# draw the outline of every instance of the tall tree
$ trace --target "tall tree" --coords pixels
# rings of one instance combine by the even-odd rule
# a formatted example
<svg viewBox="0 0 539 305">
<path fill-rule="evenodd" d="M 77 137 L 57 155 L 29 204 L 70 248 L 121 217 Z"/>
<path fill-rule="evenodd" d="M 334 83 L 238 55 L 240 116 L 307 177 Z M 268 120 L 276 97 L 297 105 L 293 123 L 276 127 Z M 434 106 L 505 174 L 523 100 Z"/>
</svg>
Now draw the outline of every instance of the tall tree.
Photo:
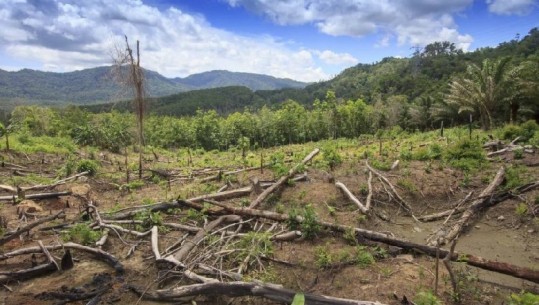
<svg viewBox="0 0 539 305">
<path fill-rule="evenodd" d="M 511 91 L 513 82 L 507 77 L 510 59 L 506 57 L 498 60 L 485 59 L 480 66 L 473 64 L 469 65 L 464 75 L 456 78 L 449 84 L 449 93 L 444 97 L 448 104 L 454 104 L 458 106 L 459 112 L 479 113 L 482 129 L 489 130 L 493 124 L 492 113 L 496 106 L 504 102 L 509 102 L 515 97 Z"/>
</svg>

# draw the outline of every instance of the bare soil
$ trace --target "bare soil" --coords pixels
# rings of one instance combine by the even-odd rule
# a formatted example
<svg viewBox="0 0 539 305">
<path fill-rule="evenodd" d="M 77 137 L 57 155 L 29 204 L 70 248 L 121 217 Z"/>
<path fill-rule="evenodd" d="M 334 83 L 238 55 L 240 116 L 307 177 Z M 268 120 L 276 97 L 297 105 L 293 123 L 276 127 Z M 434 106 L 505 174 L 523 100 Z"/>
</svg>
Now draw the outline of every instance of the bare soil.
<svg viewBox="0 0 539 305">
<path fill-rule="evenodd" d="M 346 257 L 354 255 L 357 246 L 338 233 L 323 231 L 314 239 L 274 243 L 273 259 L 289 262 L 289 265 L 265 260 L 265 270 L 249 270 L 246 278 L 268 280 L 294 290 L 352 299 L 378 301 L 384 304 L 399 304 L 403 295 L 412 300 L 420 290 L 433 290 L 435 278 L 435 259 L 417 253 L 395 252 L 384 244 L 378 244 L 389 254 L 377 258 L 374 264 L 364 267 L 347 263 Z M 366 197 L 367 175 L 362 161 L 350 155 L 345 161 L 331 172 L 311 167 L 307 170 L 308 181 L 287 186 L 275 197 L 266 202 L 262 208 L 271 210 L 312 205 L 321 220 L 393 234 L 415 242 L 424 243 L 445 219 L 436 222 L 420 223 L 413 221 L 388 195 L 381 182 L 374 179 L 374 212 L 388 216 L 388 221 L 375 216 L 367 218 L 334 186 L 333 180 L 343 182 L 363 203 Z M 75 288 L 91 291 L 98 281 L 104 281 L 112 287 L 98 304 L 153 304 L 157 302 L 143 300 L 127 289 L 127 284 L 153 289 L 157 287 L 158 270 L 153 259 L 148 237 L 139 239 L 123 235 L 124 242 L 113 234 L 103 248 L 121 260 L 126 270 L 125 275 L 117 276 L 112 268 L 82 252 L 74 251 L 75 265 L 73 269 L 19 282 L 9 282 L 0 287 L 0 304 L 59 304 L 57 299 L 48 298 L 46 293 L 68 291 Z M 225 183 L 217 181 L 205 184 L 184 180 L 177 180 L 169 183 L 152 178 L 148 171 L 143 187 L 130 190 L 120 187 L 126 176 L 120 170 L 123 156 L 108 155 L 107 160 L 100 159 L 101 166 L 98 176 L 80 179 L 56 187 L 50 191 L 70 190 L 76 195 L 36 201 L 44 210 L 43 215 L 66 209 L 67 219 L 54 223 L 72 223 L 80 221 L 85 199 L 92 201 L 102 212 L 141 204 L 145 201 L 160 202 L 179 197 L 184 198 L 214 192 Z M 465 234 L 459 238 L 456 250 L 525 267 L 539 269 L 539 222 L 536 213 L 535 198 L 539 197 L 539 191 L 535 190 L 492 207 L 471 225 Z M 471 191 L 478 195 L 501 165 L 510 166 L 513 161 L 524 165 L 529 180 L 535 181 L 539 176 L 539 167 L 530 166 L 538 163 L 539 156 L 526 154 L 524 160 L 510 160 L 506 163 L 491 163 L 471 177 L 465 178 L 463 172 L 434 161 L 430 164 L 414 161 L 403 163 L 395 170 L 383 173 L 411 205 L 417 216 L 450 209 Z M 538 284 L 491 272 L 471 268 L 459 263 L 452 263 L 459 277 L 463 304 L 506 304 L 509 293 L 524 290 L 539 293 Z M 50 177 L 63 166 L 63 156 L 11 154 L 3 154 L 4 159 Z M 33 231 L 0 247 L 0 253 L 37 245 L 36 241 L 41 239 L 46 246 L 61 242 L 60 230 Z M 23 225 L 17 214 L 17 206 L 5 201 L 0 207 L 0 214 L 7 226 L 3 231 L 9 231 Z M 232 182 L 232 188 L 248 185 L 251 178 L 257 177 L 261 180 L 273 180 L 273 173 L 267 169 L 263 172 L 253 171 L 241 173 Z M 233 299 L 200 299 L 199 304 L 274 304 L 261 298 L 244 297 Z M 30 254 L 0 261 L 1 271 L 11 271 L 29 268 L 32 264 Z M 445 304 L 453 304 L 452 290 L 445 268 L 440 264 L 440 280 L 438 294 Z M 335 258 L 330 267 L 322 268 L 316 265 L 316 249 L 325 249 Z M 160 249 L 166 249 L 185 233 L 172 231 L 160 235 Z M 0 184 L 9 184 L 15 169 L 5 166 L 0 169 Z M 174 160 L 165 161 L 146 161 L 147 168 L 173 166 Z M 178 214 L 165 215 L 165 222 L 181 222 L 187 211 L 183 210 Z M 522 215 L 516 212 L 517 206 L 524 202 L 529 206 L 528 213 Z M 232 199 L 225 203 L 241 205 L 243 199 Z M 38 262 L 46 261 L 44 255 L 36 254 Z M 52 252 L 58 258 L 62 256 L 63 250 Z M 133 254 L 127 255 L 131 247 L 137 245 Z M 72 301 L 70 304 L 86 304 L 86 301 Z M 0 196 L 11 194 L 0 190 Z"/>
</svg>

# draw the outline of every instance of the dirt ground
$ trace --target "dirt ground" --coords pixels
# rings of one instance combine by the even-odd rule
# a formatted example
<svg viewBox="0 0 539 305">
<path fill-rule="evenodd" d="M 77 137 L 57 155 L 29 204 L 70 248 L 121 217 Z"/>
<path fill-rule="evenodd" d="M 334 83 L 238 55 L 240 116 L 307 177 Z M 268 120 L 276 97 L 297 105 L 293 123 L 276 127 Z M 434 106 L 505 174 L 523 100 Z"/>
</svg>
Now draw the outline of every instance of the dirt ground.
<svg viewBox="0 0 539 305">
<path fill-rule="evenodd" d="M 246 273 L 245 280 L 258 279 L 275 283 L 296 291 L 360 300 L 378 301 L 384 304 L 400 304 L 403 295 L 412 300 L 419 291 L 434 290 L 436 259 L 420 254 L 377 244 L 383 251 L 374 264 L 362 266 L 348 262 L 362 242 L 357 243 L 344 238 L 342 233 L 322 231 L 312 240 L 302 239 L 290 242 L 274 242 L 272 258 L 263 261 L 264 269 L 254 268 Z M 334 181 L 343 182 L 363 203 L 366 198 L 367 173 L 363 161 L 351 156 L 332 171 L 307 167 L 308 180 L 289 185 L 263 205 L 263 209 L 290 211 L 291 207 L 302 207 L 311 204 L 320 220 L 387 233 L 415 242 L 424 243 L 446 219 L 433 222 L 415 222 L 393 201 L 380 181 L 373 179 L 374 196 L 373 209 L 386 220 L 376 216 L 364 217 L 335 185 Z M 112 287 L 97 304 L 158 304 L 141 298 L 128 289 L 128 285 L 136 285 L 151 290 L 159 286 L 159 270 L 154 262 L 148 237 L 139 238 L 111 235 L 103 249 L 121 260 L 127 272 L 118 276 L 111 267 L 83 252 L 73 251 L 75 265 L 73 269 L 21 281 L 9 281 L 0 286 L 0 304 L 65 304 L 50 292 L 92 291 L 104 285 Z M 70 224 L 80 221 L 85 201 L 91 201 L 103 212 L 150 202 L 160 202 L 215 192 L 223 183 L 218 181 L 202 184 L 180 179 L 169 183 L 158 181 L 147 171 L 144 185 L 131 189 L 121 188 L 122 156 L 109 155 L 97 160 L 102 163 L 97 176 L 80 178 L 45 191 L 72 191 L 74 195 L 35 201 L 42 209 L 33 214 L 48 215 L 65 208 L 67 217 L 53 224 Z M 483 213 L 458 240 L 456 251 L 539 270 L 539 226 L 536 200 L 539 196 L 539 190 L 534 190 L 502 202 Z M 500 167 L 522 162 L 528 181 L 536 181 L 539 176 L 539 166 L 525 166 L 537 164 L 539 156 L 526 154 L 524 159 L 490 163 L 471 177 L 465 177 L 461 171 L 440 164 L 415 161 L 404 162 L 396 169 L 383 173 L 392 183 L 418 216 L 450 209 L 470 192 L 478 195 Z M 463 263 L 451 263 L 459 279 L 459 286 L 463 304 L 507 304 L 508 296 L 523 290 L 539 293 L 539 284 L 467 266 Z M 53 178 L 65 162 L 62 156 L 4 153 L 3 159 L 31 170 L 33 175 Z M 61 230 L 34 230 L 0 247 L 0 254 L 35 245 L 38 239 L 48 246 L 61 242 Z M 1 273 L 30 268 L 33 260 L 45 262 L 45 255 L 35 254 L 0 260 Z M 0 212 L 6 231 L 15 230 L 21 224 L 16 206 L 5 200 L 0 206 Z M 254 170 L 242 173 L 230 180 L 232 188 L 247 186 L 254 177 L 264 180 L 274 180 L 273 173 L 266 169 L 263 173 Z M 438 296 L 446 304 L 454 304 L 453 292 L 446 269 L 440 264 Z M 259 298 L 243 297 L 239 298 L 199 299 L 198 304 L 275 304 Z M 0 170 L 0 184 L 10 184 L 14 175 L 26 173 L 4 163 Z M 161 235 L 159 248 L 164 249 L 176 242 L 185 232 L 171 231 Z M 334 259 L 330 265 L 322 268 L 317 264 L 317 251 L 326 251 Z M 166 222 L 181 222 L 188 210 L 184 209 L 174 214 L 163 214 Z M 245 203 L 246 198 L 236 198 L 223 203 L 239 206 Z M 527 214 L 517 213 L 517 207 L 524 202 L 528 208 Z M 159 168 L 159 161 L 147 162 L 147 168 Z M 63 250 L 52 251 L 56 258 L 62 257 Z M 170 286 L 182 280 L 173 278 L 166 283 Z M 70 304 L 87 304 L 87 300 L 70 301 Z M 170 168 L 173 161 L 161 159 Z M 0 191 L 0 196 L 11 195 L 5 191 Z M 375 248 L 371 242 L 365 241 L 371 249 Z M 128 255 L 134 244 L 134 253 Z"/>
</svg>

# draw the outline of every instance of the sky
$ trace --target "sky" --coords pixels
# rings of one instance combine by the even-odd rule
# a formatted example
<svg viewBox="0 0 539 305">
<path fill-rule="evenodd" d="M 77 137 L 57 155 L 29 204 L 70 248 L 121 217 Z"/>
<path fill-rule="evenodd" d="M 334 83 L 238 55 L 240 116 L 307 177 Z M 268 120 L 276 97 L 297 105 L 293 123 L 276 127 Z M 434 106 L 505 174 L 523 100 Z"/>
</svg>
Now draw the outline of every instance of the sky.
<svg viewBox="0 0 539 305">
<path fill-rule="evenodd" d="M 346 68 L 361 63 L 374 63 L 386 57 L 408 57 L 418 48 L 435 41 L 449 41 L 466 51 L 489 46 L 494 47 L 519 35 L 523 38 L 533 27 L 539 27 L 539 0 L 180 0 L 0 0 L 0 69 L 16 71 L 24 68 L 56 72 L 65 72 L 111 64 L 115 48 L 124 49 L 124 34 L 128 37 L 132 48 L 140 40 L 141 66 L 169 77 L 184 77 L 191 74 L 214 70 L 257 73 L 309 82 L 330 79 Z"/>
</svg>

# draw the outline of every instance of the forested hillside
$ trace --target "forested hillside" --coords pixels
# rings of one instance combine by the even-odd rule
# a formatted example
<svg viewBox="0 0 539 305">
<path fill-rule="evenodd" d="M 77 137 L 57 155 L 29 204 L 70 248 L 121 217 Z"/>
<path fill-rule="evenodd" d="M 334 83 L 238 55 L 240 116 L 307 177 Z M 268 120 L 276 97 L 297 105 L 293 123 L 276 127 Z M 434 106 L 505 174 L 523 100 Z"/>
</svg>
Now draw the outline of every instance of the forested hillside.
<svg viewBox="0 0 539 305">
<path fill-rule="evenodd" d="M 475 66 L 484 73 L 491 73 L 497 61 L 504 61 L 499 73 L 519 73 L 519 77 L 529 83 L 536 79 L 539 54 L 539 31 L 533 28 L 526 37 L 505 42 L 494 48 L 484 48 L 471 52 L 464 53 L 449 42 L 435 42 L 417 51 L 409 58 L 386 58 L 375 64 L 361 64 L 347 69 L 331 80 L 312 84 L 302 89 L 261 90 L 252 92 L 246 88 L 227 88 L 195 91 L 150 100 L 148 110 L 153 113 L 179 116 L 193 115 L 197 109 L 206 110 L 213 109 L 222 114 L 226 114 L 242 110 L 246 107 L 257 109 L 264 105 L 271 107 L 291 99 L 311 109 L 316 100 L 323 100 L 328 91 L 333 91 L 339 101 L 362 99 L 367 105 L 376 105 L 376 109 L 385 109 L 384 116 L 389 118 L 387 125 L 396 125 L 395 117 L 399 117 L 403 128 L 410 128 L 414 125 L 407 123 L 420 113 L 435 113 L 439 116 L 452 116 L 449 121 L 465 120 L 470 111 L 459 111 L 459 106 L 455 105 L 446 107 L 444 98 L 449 92 L 450 83 L 454 80 L 464 77 L 470 67 Z M 528 117 L 533 113 L 537 113 L 538 100 L 522 94 L 514 99 L 513 112 L 519 112 Z M 498 105 L 489 105 L 499 110 L 493 117 L 501 121 L 509 118 L 509 104 L 500 100 Z M 432 125 L 433 119 L 430 115 L 422 118 L 421 129 Z M 97 107 L 91 107 L 92 111 L 110 110 L 112 105 L 101 105 Z M 129 109 L 128 102 L 114 104 L 114 109 Z M 528 89 L 521 88 L 515 91 L 521 92 Z"/>
<path fill-rule="evenodd" d="M 76 104 L 92 104 L 100 102 L 108 102 L 128 99 L 131 95 L 131 91 L 121 87 L 114 81 L 111 72 L 111 67 L 98 67 L 94 68 L 65 73 L 54 73 L 26 69 L 15 72 L 9 72 L 0 69 L 0 108 L 11 108 L 16 105 L 27 104 L 53 105 Z M 155 97 L 171 95 L 180 92 L 199 89 L 232 86 L 244 86 L 253 90 L 266 90 L 286 88 L 302 88 L 307 84 L 288 79 L 275 78 L 271 76 L 258 74 L 223 71 L 213 71 L 196 74 L 183 78 L 167 78 L 154 71 L 145 70 L 144 74 L 145 80 L 145 89 L 148 97 Z"/>
</svg>

